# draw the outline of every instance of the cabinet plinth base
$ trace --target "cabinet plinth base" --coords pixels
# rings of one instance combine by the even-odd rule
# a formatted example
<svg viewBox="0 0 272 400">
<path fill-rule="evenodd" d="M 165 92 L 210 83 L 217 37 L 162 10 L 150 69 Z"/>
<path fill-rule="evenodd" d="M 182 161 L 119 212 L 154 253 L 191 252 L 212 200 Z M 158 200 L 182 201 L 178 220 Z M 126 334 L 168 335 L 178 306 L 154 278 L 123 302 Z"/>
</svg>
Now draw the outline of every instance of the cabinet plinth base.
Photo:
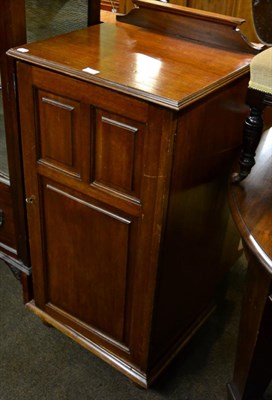
<svg viewBox="0 0 272 400">
<path fill-rule="evenodd" d="M 172 347 L 162 359 L 147 373 L 137 370 L 135 366 L 131 365 L 103 347 L 99 345 L 77 332 L 72 328 L 67 325 L 60 322 L 43 311 L 36 306 L 34 300 L 32 300 L 25 305 L 27 309 L 40 318 L 44 324 L 55 328 L 85 348 L 92 353 L 97 356 L 123 374 L 128 377 L 131 382 L 141 388 L 148 389 L 162 372 L 166 369 L 175 356 L 184 348 L 188 341 L 200 328 L 206 321 L 215 309 L 214 305 L 205 311 L 199 318 Z"/>
</svg>

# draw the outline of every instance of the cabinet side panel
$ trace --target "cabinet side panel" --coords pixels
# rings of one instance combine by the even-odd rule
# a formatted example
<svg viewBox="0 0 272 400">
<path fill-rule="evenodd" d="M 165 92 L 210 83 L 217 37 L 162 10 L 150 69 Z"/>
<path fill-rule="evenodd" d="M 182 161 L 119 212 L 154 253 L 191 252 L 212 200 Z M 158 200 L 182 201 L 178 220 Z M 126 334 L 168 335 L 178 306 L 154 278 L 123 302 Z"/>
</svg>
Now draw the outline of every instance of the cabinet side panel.
<svg viewBox="0 0 272 400">
<path fill-rule="evenodd" d="M 197 324 L 204 320 L 214 305 L 216 296 L 226 272 L 238 251 L 239 238 L 235 231 L 236 239 L 225 252 L 225 245 L 229 216 L 226 193 L 227 178 L 231 164 L 241 143 L 243 122 L 248 110 L 244 103 L 247 79 L 242 79 L 205 99 L 205 102 L 200 102 L 182 111 L 179 119 L 166 228 L 161 256 L 160 275 L 160 282 L 157 294 L 157 306 L 154 323 L 152 357 L 157 358 L 170 349 L 181 346 L 186 337 L 192 334 Z"/>
</svg>

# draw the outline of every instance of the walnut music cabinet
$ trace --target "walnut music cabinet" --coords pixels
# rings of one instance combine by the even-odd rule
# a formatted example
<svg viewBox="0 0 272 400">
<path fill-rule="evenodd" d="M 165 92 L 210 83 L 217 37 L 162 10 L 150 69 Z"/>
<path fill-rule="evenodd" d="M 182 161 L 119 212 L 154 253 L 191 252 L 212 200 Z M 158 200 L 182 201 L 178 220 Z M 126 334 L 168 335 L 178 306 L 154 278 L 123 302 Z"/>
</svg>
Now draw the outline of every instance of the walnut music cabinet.
<svg viewBox="0 0 272 400">
<path fill-rule="evenodd" d="M 234 246 L 227 238 L 229 216 L 226 201 L 226 178 L 234 156 L 241 143 L 242 124 L 247 111 L 244 100 L 248 79 L 249 62 L 256 50 L 240 37 L 238 27 L 243 20 L 152 1 L 137 1 L 137 8 L 113 22 L 98 24 L 85 29 L 9 50 L 9 66 L 16 74 L 26 202 L 31 263 L 33 271 L 34 298 L 26 306 L 48 323 L 54 326 L 122 372 L 139 385 L 148 388 L 206 319 L 214 308 L 220 285 L 230 264 Z"/>
</svg>

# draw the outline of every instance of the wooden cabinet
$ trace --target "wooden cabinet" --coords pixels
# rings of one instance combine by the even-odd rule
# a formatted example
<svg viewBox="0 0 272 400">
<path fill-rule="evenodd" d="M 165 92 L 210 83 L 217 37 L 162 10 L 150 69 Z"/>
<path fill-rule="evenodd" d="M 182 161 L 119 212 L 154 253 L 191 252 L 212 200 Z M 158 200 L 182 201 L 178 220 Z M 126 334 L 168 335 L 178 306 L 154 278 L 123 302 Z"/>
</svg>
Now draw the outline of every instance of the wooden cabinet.
<svg viewBox="0 0 272 400">
<path fill-rule="evenodd" d="M 225 245 L 229 218 L 225 193 L 226 179 L 233 157 L 240 145 L 242 128 L 245 115 L 244 97 L 248 79 L 248 63 L 252 56 L 250 51 L 219 47 L 137 26 L 125 19 L 121 22 L 100 24 L 83 30 L 9 50 L 16 70 L 26 200 L 31 262 L 33 270 L 34 298 L 26 306 L 42 318 L 111 364 L 142 386 L 149 386 L 214 309 L 217 292 L 229 266 L 233 248 Z M 168 25 L 175 23 L 180 8 L 170 13 L 155 2 L 144 2 L 135 14 L 144 13 L 140 21 L 146 21 L 146 7 L 152 7 L 152 13 L 163 12 Z M 225 20 L 231 35 L 235 35 L 231 21 Z"/>
<path fill-rule="evenodd" d="M 19 89 L 21 98 L 21 117 L 26 179 L 26 190 L 31 247 L 36 306 L 63 323 L 73 327 L 91 340 L 97 338 L 101 346 L 118 349 L 126 358 L 130 358 L 131 342 L 136 341 L 132 346 L 137 348 L 140 344 L 133 328 L 138 321 L 132 310 L 132 302 L 140 310 L 144 288 L 140 282 L 146 278 L 143 269 L 147 267 L 140 254 L 148 245 L 149 224 L 143 220 L 153 214 L 156 201 L 155 186 L 149 183 L 144 184 L 145 176 L 151 176 L 150 165 L 144 166 L 144 159 L 152 158 L 157 165 L 160 152 L 152 154 L 157 146 L 155 137 L 159 132 L 146 126 L 149 110 L 147 104 L 136 99 L 128 99 L 120 94 L 103 88 L 23 64 L 18 64 Z M 148 190 L 154 193 L 150 199 Z"/>
</svg>

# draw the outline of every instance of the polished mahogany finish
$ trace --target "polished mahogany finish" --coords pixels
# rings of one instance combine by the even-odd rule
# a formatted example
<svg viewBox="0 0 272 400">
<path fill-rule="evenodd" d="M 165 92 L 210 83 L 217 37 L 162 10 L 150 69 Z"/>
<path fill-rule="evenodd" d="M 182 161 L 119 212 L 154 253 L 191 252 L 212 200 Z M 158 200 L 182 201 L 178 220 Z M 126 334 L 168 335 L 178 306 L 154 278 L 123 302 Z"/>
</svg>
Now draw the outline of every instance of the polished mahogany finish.
<svg viewBox="0 0 272 400">
<path fill-rule="evenodd" d="M 272 249 L 271 228 L 272 224 L 271 189 L 272 182 L 271 173 L 272 163 L 271 150 L 272 130 L 270 129 L 262 138 L 257 151 L 256 164 L 248 178 L 238 184 L 229 184 L 229 198 L 232 215 L 242 237 L 246 253 L 249 261 L 244 299 L 241 312 L 241 317 L 233 380 L 229 387 L 229 399 L 234 400 L 252 400 L 261 399 L 267 386 L 272 378 L 272 367 L 271 363 L 272 351 L 271 341 L 272 333 L 271 317 L 272 309 L 271 299 L 272 281 Z"/>
<path fill-rule="evenodd" d="M 215 45 L 161 32 L 155 27 L 143 28 L 126 22 L 100 24 L 86 29 L 13 49 L 8 52 L 16 66 L 27 213 L 34 286 L 34 299 L 26 306 L 39 316 L 105 360 L 143 387 L 149 387 L 215 308 L 217 294 L 235 253 L 228 231 L 229 216 L 226 201 L 226 178 L 234 156 L 241 143 L 241 129 L 247 110 L 244 104 L 252 48 L 237 50 L 237 42 L 232 49 L 230 39 L 221 35 L 221 43 Z M 222 31 L 233 30 L 233 20 L 222 19 Z M 169 6 L 169 22 L 174 23 L 171 14 L 179 15 L 179 11 Z M 199 21 L 213 18 L 200 14 Z M 166 12 L 164 7 L 152 12 Z M 143 18 L 147 19 L 147 11 L 143 11 Z M 215 15 L 214 24 L 220 19 Z"/>
</svg>

